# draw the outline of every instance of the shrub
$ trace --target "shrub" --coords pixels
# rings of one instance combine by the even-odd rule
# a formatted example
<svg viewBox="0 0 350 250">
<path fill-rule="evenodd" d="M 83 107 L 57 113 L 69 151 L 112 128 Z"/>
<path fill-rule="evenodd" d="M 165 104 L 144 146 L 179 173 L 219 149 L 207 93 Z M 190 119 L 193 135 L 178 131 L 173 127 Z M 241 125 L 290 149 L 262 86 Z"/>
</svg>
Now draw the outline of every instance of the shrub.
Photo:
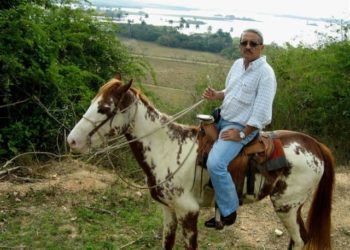
<svg viewBox="0 0 350 250">
<path fill-rule="evenodd" d="M 1 11 L 0 16 L 0 80 L 1 84 L 0 93 L 0 115 L 1 119 L 0 132 L 0 158 L 8 157 L 21 152 L 34 149 L 55 152 L 59 149 L 55 146 L 64 144 L 63 130 L 72 126 L 86 107 L 100 85 L 113 76 L 116 72 L 120 72 L 124 75 L 141 76 L 144 70 L 141 63 L 134 60 L 115 37 L 115 28 L 112 24 L 99 22 L 92 17 L 92 13 L 77 9 L 73 10 L 67 7 L 45 4 L 41 5 L 23 2 Z M 25 101 L 16 105 L 11 105 L 21 101 Z"/>
</svg>

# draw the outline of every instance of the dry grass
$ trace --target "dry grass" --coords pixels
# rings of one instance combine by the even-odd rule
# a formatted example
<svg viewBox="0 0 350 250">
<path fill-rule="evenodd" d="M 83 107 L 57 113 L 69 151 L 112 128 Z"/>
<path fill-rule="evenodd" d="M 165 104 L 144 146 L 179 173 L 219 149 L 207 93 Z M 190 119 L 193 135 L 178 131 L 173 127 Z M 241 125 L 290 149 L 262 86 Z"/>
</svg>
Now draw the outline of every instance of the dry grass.
<svg viewBox="0 0 350 250">
<path fill-rule="evenodd" d="M 207 52 L 196 51 L 184 49 L 175 48 L 171 48 L 163 46 L 158 45 L 154 43 L 141 41 L 132 39 L 126 39 L 124 38 L 120 40 L 130 49 L 132 53 L 146 56 L 147 57 L 159 57 L 170 58 L 174 60 L 185 60 L 195 62 L 217 63 L 219 64 L 226 63 L 231 64 L 228 60 L 221 57 L 216 54 Z"/>
</svg>

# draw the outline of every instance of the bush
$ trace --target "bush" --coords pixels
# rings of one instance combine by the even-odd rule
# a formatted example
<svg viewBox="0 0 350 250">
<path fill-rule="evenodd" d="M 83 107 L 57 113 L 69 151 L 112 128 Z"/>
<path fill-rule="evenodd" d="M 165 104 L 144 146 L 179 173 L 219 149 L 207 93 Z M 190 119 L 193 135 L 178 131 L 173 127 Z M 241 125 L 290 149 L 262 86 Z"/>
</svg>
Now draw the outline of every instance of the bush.
<svg viewBox="0 0 350 250">
<path fill-rule="evenodd" d="M 350 47 L 350 41 L 339 41 L 324 45 L 316 49 L 308 48 L 304 46 L 294 47 L 288 45 L 285 49 L 277 48 L 270 48 L 267 52 L 270 56 L 270 61 L 276 73 L 278 86 L 275 103 L 273 127 L 277 129 L 288 129 L 302 131 L 308 133 L 324 142 L 333 148 L 335 153 L 340 161 L 343 162 L 350 159 L 350 153 L 348 149 L 350 148 L 350 129 L 350 88 L 350 63 L 349 59 Z"/>
<path fill-rule="evenodd" d="M 140 76 L 144 73 L 141 64 L 134 60 L 115 37 L 115 28 L 112 24 L 99 22 L 92 17 L 91 13 L 79 9 L 73 10 L 65 6 L 48 5 L 46 0 L 44 5 L 23 2 L 1 11 L 0 16 L 0 76 L 1 87 L 0 92 L 0 115 L 1 119 L 0 132 L 0 158 L 9 157 L 15 154 L 33 149 L 46 151 L 57 152 L 57 146 L 64 143 L 63 130 L 71 127 L 80 116 L 101 84 L 118 72 L 124 75 Z M 24 101 L 16 105 L 13 104 Z"/>
</svg>

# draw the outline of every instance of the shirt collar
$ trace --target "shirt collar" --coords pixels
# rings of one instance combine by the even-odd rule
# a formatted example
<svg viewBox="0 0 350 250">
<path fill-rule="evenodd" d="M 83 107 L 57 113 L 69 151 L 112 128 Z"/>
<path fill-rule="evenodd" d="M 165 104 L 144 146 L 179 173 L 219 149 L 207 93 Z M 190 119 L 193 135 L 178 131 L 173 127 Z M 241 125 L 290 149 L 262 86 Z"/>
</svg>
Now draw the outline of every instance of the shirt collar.
<svg viewBox="0 0 350 250">
<path fill-rule="evenodd" d="M 257 59 L 249 63 L 249 65 L 248 69 L 251 68 L 253 70 L 257 69 L 259 67 L 263 64 L 266 63 L 266 56 L 262 56 Z M 244 60 L 243 63 L 244 65 Z"/>
</svg>

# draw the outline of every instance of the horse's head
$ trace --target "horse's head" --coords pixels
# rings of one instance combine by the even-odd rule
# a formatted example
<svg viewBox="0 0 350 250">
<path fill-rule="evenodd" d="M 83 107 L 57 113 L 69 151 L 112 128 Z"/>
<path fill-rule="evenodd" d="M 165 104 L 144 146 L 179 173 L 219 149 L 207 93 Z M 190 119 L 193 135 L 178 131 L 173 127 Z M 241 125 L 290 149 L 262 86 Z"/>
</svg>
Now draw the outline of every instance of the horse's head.
<svg viewBox="0 0 350 250">
<path fill-rule="evenodd" d="M 126 131 L 135 114 L 136 105 L 132 105 L 137 101 L 135 92 L 129 90 L 132 84 L 132 80 L 127 84 L 122 83 L 119 73 L 116 77 L 105 84 L 101 87 L 98 93 L 92 101 L 90 106 L 79 122 L 75 126 L 68 136 L 67 140 L 71 149 L 81 153 L 87 153 L 92 148 L 97 148 L 110 137 L 123 133 Z"/>
</svg>

